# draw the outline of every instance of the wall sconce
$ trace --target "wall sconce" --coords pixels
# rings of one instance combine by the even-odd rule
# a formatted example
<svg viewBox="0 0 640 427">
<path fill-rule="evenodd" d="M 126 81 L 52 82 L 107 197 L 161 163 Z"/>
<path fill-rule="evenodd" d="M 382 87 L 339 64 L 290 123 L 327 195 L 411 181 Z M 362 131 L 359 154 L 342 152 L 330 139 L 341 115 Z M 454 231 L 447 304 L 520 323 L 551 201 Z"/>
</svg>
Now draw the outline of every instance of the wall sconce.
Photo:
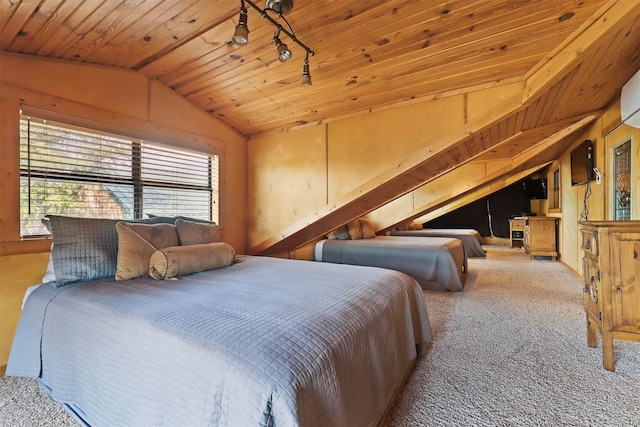
<svg viewBox="0 0 640 427">
<path fill-rule="evenodd" d="M 265 19 L 276 28 L 273 39 L 276 49 L 277 56 L 280 62 L 284 62 L 290 59 L 293 54 L 288 45 L 282 42 L 279 35 L 284 34 L 300 46 L 306 51 L 301 81 L 302 87 L 310 87 L 312 86 L 309 68 L 309 56 L 313 56 L 316 53 L 299 40 L 296 37 L 293 29 L 284 16 L 287 13 L 293 9 L 293 0 L 266 0 L 266 6 L 264 10 L 260 8 L 250 0 L 241 0 L 241 6 L 239 20 L 232 38 L 232 42 L 236 45 L 241 46 L 246 46 L 249 42 L 248 13 L 245 2 L 259 13 Z M 280 19 L 285 23 L 287 28 L 283 27 L 280 23 L 270 16 L 269 13 L 275 14 L 276 18 Z"/>
</svg>

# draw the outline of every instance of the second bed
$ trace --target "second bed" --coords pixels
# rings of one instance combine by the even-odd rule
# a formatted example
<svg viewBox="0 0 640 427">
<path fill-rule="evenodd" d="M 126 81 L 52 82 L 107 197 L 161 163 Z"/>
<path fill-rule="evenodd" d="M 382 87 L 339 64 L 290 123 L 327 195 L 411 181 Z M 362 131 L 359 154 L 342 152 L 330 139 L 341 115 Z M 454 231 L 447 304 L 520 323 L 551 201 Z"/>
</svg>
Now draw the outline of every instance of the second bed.
<svg viewBox="0 0 640 427">
<path fill-rule="evenodd" d="M 461 240 L 454 238 L 436 237 L 419 239 L 396 236 L 378 236 L 368 239 L 348 240 L 330 239 L 322 240 L 317 243 L 315 249 L 315 261 L 381 267 L 403 272 L 416 279 L 423 289 L 455 291 L 462 291 L 464 286 L 464 275 L 466 271 L 467 261 L 464 247 Z"/>
<path fill-rule="evenodd" d="M 474 229 L 431 229 L 405 230 L 395 230 L 390 233 L 393 236 L 431 237 L 447 237 L 460 239 L 464 245 L 467 257 L 485 257 L 486 254 L 482 246 L 482 238 L 479 232 Z"/>
</svg>

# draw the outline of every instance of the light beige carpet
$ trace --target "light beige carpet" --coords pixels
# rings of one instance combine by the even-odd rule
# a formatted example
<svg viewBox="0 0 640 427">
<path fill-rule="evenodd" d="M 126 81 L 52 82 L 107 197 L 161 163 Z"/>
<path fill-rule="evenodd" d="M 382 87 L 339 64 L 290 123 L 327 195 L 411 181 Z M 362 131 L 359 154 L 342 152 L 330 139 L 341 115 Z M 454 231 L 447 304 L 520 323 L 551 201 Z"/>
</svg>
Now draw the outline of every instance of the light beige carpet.
<svg viewBox="0 0 640 427">
<path fill-rule="evenodd" d="M 615 340 L 616 373 L 602 369 L 601 349 L 587 348 L 585 320 L 582 304 L 582 281 L 560 263 L 547 260 L 531 260 L 522 250 L 496 246 L 486 246 L 487 259 L 470 258 L 468 282 L 463 293 L 424 292 L 435 336 L 427 356 L 418 361 L 415 369 L 392 409 L 385 426 L 640 426 L 640 344 Z"/>
<path fill-rule="evenodd" d="M 615 341 L 617 364 L 615 373 L 602 369 L 601 350 L 588 348 L 586 344 L 581 281 L 560 263 L 547 260 L 531 260 L 522 250 L 486 245 L 487 257 L 469 259 L 469 270 L 465 291 L 458 293 L 424 291 L 435 338 L 425 357 L 419 360 L 385 421 L 385 427 L 413 426 L 640 426 L 640 343 Z M 46 396 L 32 379 L 2 377 L 0 381 L 0 426 L 71 426 L 76 424 L 59 405 Z"/>
</svg>

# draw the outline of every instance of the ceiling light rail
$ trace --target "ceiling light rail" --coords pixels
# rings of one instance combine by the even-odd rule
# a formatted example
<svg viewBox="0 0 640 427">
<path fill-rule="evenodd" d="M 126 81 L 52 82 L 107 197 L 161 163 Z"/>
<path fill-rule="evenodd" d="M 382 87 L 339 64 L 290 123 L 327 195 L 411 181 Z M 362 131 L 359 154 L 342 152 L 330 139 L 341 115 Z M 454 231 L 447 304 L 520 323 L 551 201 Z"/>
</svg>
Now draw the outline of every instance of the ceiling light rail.
<svg viewBox="0 0 640 427">
<path fill-rule="evenodd" d="M 301 83 L 302 87 L 312 87 L 311 77 L 309 69 L 309 56 L 314 56 L 315 52 L 297 38 L 293 29 L 283 14 L 288 13 L 293 7 L 293 0 L 266 0 L 266 6 L 264 10 L 259 7 L 250 0 L 241 0 L 241 5 L 239 21 L 236 27 L 232 40 L 235 45 L 244 46 L 249 43 L 248 12 L 245 2 L 254 9 L 265 19 L 276 28 L 273 38 L 278 58 L 280 62 L 284 62 L 288 60 L 292 57 L 292 52 L 286 44 L 280 39 L 280 35 L 284 34 L 306 51 L 306 55 L 304 61 Z M 268 14 L 272 13 L 286 24 L 286 28 Z"/>
</svg>

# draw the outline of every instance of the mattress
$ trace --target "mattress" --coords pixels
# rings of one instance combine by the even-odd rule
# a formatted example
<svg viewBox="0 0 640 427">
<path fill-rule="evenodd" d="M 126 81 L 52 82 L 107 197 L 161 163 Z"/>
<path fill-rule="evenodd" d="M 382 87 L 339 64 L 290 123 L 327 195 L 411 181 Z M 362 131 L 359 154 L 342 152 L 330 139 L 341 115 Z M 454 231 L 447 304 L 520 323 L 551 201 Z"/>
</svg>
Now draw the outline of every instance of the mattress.
<svg viewBox="0 0 640 427">
<path fill-rule="evenodd" d="M 390 232 L 390 235 L 395 236 L 432 237 L 444 237 L 457 238 L 461 240 L 465 249 L 467 257 L 485 257 L 486 254 L 482 246 L 482 238 L 479 232 L 474 229 L 421 229 L 419 230 L 395 230 Z"/>
<path fill-rule="evenodd" d="M 462 243 L 459 239 L 439 237 L 421 238 L 412 238 L 393 236 L 379 236 L 369 239 L 348 240 L 328 239 L 319 241 L 315 248 L 315 261 L 380 267 L 400 271 L 412 276 L 424 289 L 455 291 L 462 291 L 464 286 L 464 276 L 467 266 L 465 251 Z"/>
<path fill-rule="evenodd" d="M 152 425 L 209 426 L 265 426 L 378 425 L 414 362 L 432 336 L 421 287 L 410 276 L 385 269 L 246 256 L 232 266 L 181 277 L 176 280 L 139 279 L 122 281 L 100 280 L 57 287 L 48 282 L 35 288 L 26 300 L 11 352 L 6 374 L 37 378 L 41 385 L 84 424 L 94 426 L 148 426 Z"/>
</svg>

